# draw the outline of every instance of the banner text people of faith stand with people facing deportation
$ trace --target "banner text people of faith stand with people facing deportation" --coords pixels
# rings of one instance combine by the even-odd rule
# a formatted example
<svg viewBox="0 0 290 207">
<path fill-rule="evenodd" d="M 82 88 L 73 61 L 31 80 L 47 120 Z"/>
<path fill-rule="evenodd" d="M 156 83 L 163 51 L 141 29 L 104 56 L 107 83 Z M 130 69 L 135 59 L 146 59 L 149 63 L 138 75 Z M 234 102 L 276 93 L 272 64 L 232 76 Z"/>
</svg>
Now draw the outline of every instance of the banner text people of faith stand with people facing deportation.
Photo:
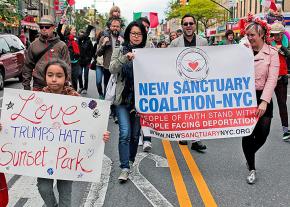
<svg viewBox="0 0 290 207">
<path fill-rule="evenodd" d="M 249 49 L 238 45 L 228 46 L 189 48 L 143 49 L 135 50 L 134 69 L 135 103 L 136 108 L 141 116 L 141 124 L 144 135 L 172 140 L 212 139 L 219 138 L 238 137 L 250 135 L 257 121 L 255 114 L 257 105 L 256 101 L 254 71 L 254 62 L 253 55 Z"/>
<path fill-rule="evenodd" d="M 0 140 L 0 172 L 23 175 L 55 179 L 95 182 L 100 180 L 104 150 L 103 133 L 107 130 L 110 103 L 106 101 L 96 100 L 87 98 L 31 91 L 11 89 L 5 89 L 3 99 L 1 117 L 2 130 Z"/>
</svg>

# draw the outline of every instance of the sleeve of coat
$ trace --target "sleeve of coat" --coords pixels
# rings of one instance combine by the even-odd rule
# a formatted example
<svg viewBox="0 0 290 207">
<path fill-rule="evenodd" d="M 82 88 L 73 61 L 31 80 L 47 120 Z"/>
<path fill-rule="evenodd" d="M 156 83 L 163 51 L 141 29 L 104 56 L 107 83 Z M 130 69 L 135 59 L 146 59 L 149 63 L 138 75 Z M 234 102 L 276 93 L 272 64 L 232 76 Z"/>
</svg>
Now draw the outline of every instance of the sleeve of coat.
<svg viewBox="0 0 290 207">
<path fill-rule="evenodd" d="M 59 22 L 57 29 L 57 33 L 60 38 L 60 40 L 64 41 L 65 43 L 65 36 L 62 34 L 61 29 L 62 31 L 63 24 L 60 24 Z"/>
<path fill-rule="evenodd" d="M 177 47 L 176 43 L 176 39 L 174 40 L 170 43 L 169 47 Z"/>
<path fill-rule="evenodd" d="M 103 56 L 106 48 L 106 46 L 103 46 L 103 41 L 104 37 L 103 35 L 100 39 L 97 49 L 96 55 L 100 57 L 101 56 Z"/>
<path fill-rule="evenodd" d="M 272 97 L 277 83 L 279 73 L 279 69 L 280 65 L 278 53 L 276 50 L 272 49 L 272 50 L 270 53 L 270 64 L 268 70 L 268 74 L 266 82 L 261 96 L 261 99 L 267 102 L 268 103 L 270 103 Z"/>
<path fill-rule="evenodd" d="M 122 69 L 122 65 L 129 61 L 126 56 L 121 53 L 121 49 L 119 48 L 117 48 L 113 50 L 113 53 L 111 57 L 111 61 L 110 63 L 109 70 L 111 74 L 119 73 Z"/>
<path fill-rule="evenodd" d="M 208 46 L 208 42 L 206 38 L 201 39 L 203 40 L 203 46 Z"/>
<path fill-rule="evenodd" d="M 69 82 L 71 79 L 71 62 L 68 48 L 66 44 L 65 43 L 61 51 L 61 55 L 64 62 L 65 61 L 68 65 L 69 66 L 68 69 L 69 69 L 68 74 Z"/>
<path fill-rule="evenodd" d="M 33 47 L 29 47 L 27 53 L 25 55 L 25 60 L 22 72 L 23 81 L 22 84 L 24 88 L 24 90 L 31 90 L 31 82 L 33 70 L 35 67 L 36 63 L 34 61 L 32 50 Z"/>
<path fill-rule="evenodd" d="M 283 55 L 287 58 L 290 58 L 290 42 L 287 44 L 289 44 L 288 48 L 287 48 L 283 46 L 279 49 L 285 54 Z"/>
<path fill-rule="evenodd" d="M 81 41 L 88 37 L 89 37 L 89 36 L 91 32 L 93 28 L 94 30 L 94 26 L 90 25 L 88 25 L 84 34 L 82 37 L 79 37 L 80 42 Z"/>
</svg>

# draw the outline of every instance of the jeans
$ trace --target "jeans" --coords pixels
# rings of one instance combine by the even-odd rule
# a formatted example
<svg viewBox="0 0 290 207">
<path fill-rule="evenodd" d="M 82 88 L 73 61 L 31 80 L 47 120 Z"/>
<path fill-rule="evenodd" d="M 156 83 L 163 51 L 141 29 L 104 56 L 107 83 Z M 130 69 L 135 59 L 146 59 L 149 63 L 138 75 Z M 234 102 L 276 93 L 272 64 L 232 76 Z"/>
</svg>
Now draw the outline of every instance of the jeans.
<svg viewBox="0 0 290 207">
<path fill-rule="evenodd" d="M 103 67 L 101 66 L 96 66 L 96 84 L 99 95 L 100 96 L 104 96 L 102 85 L 103 73 Z"/>
<path fill-rule="evenodd" d="M 71 203 L 72 185 L 73 181 L 63 180 L 57 180 L 57 187 L 59 194 L 59 204 L 57 203 L 55 195 L 53 189 L 53 179 L 39 178 L 37 178 L 37 184 L 38 190 L 44 202 L 47 207 L 71 207 Z"/>
<path fill-rule="evenodd" d="M 87 90 L 88 88 L 89 71 L 88 65 L 84 65 L 86 66 L 81 66 L 81 69 L 80 74 L 78 80 L 79 78 L 79 83 L 80 89 L 84 89 Z M 83 83 L 83 70 L 84 72 L 84 86 Z"/>
<path fill-rule="evenodd" d="M 132 108 L 127 105 L 120 105 L 116 106 L 116 111 L 119 122 L 119 144 L 118 146 L 119 148 L 120 168 L 125 168 L 129 169 L 129 161 L 130 161 L 134 162 L 137 153 L 140 131 L 141 126 L 140 123 L 140 118 L 136 113 L 135 111 L 130 113 L 131 109 Z"/>
<path fill-rule="evenodd" d="M 111 74 L 109 70 L 104 68 L 101 66 L 96 66 L 96 84 L 99 95 L 100 96 L 105 96 L 106 90 L 107 85 Z M 104 89 L 103 91 L 102 82 L 104 76 Z"/>
<path fill-rule="evenodd" d="M 80 75 L 81 71 L 81 67 L 80 67 L 79 63 L 72 63 L 71 66 L 71 79 L 73 88 L 77 91 L 78 87 L 78 79 Z"/>
</svg>

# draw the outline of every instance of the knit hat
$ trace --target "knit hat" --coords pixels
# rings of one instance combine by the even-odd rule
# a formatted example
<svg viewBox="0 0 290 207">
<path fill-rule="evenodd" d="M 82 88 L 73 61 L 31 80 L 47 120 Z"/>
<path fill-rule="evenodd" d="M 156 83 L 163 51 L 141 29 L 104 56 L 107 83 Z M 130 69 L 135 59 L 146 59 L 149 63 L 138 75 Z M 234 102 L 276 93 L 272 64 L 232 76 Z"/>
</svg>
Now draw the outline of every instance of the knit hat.
<svg viewBox="0 0 290 207">
<path fill-rule="evenodd" d="M 283 25 L 281 24 L 283 23 L 277 22 L 276 22 L 272 24 L 271 27 L 271 33 L 273 34 L 284 33 L 285 31 L 285 29 Z"/>
<path fill-rule="evenodd" d="M 44 15 L 44 17 L 43 15 L 38 23 L 40 25 L 55 25 L 55 20 L 53 16 L 49 15 Z"/>
</svg>

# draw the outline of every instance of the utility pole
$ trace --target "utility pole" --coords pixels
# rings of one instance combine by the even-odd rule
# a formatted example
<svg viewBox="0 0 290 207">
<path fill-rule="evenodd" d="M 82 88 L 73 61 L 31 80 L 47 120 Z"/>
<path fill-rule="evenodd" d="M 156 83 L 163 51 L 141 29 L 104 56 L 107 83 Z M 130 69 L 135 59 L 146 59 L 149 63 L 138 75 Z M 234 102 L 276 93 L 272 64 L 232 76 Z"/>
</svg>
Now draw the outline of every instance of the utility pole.
<svg viewBox="0 0 290 207">
<path fill-rule="evenodd" d="M 23 18 L 22 10 L 23 10 L 22 2 L 23 1 L 19 0 L 17 2 L 18 5 L 17 6 L 18 9 L 16 10 L 19 12 L 17 12 L 19 16 L 19 22 L 18 20 L 19 23 L 18 30 L 19 36 L 21 32 L 21 21 Z"/>
</svg>

